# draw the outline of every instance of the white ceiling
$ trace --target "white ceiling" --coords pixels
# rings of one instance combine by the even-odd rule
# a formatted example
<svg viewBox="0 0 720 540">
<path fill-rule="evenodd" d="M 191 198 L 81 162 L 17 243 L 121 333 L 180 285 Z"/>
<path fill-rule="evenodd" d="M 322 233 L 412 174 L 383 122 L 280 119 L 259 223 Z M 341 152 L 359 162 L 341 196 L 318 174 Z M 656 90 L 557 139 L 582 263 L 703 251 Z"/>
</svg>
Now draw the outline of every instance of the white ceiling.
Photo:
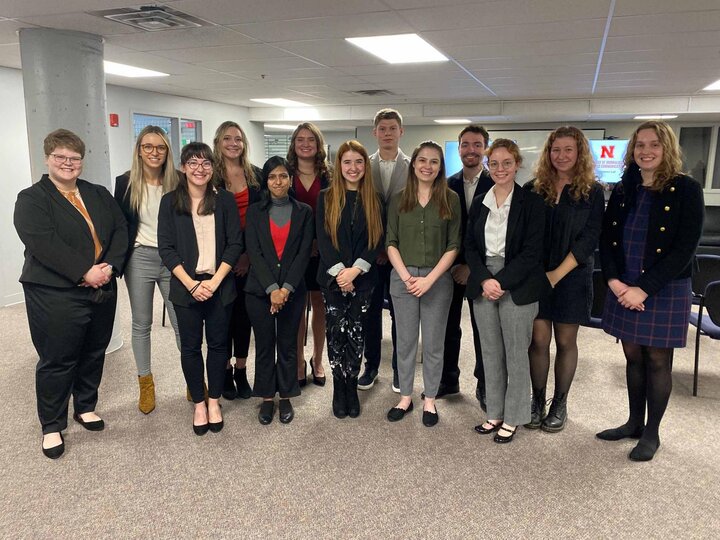
<svg viewBox="0 0 720 540">
<path fill-rule="evenodd" d="M 720 78 L 720 0 L 303 0 L 176 0 L 159 3 L 207 21 L 208 27 L 148 33 L 88 14 L 92 11 L 141 5 L 130 0 L 3 0 L 0 9 L 0 65 L 21 68 L 17 29 L 29 27 L 47 27 L 96 33 L 105 37 L 105 59 L 170 73 L 163 79 L 129 79 L 109 75 L 108 83 L 250 107 L 253 121 L 275 121 L 285 119 L 284 111 L 248 101 L 255 97 L 281 97 L 302 101 L 318 109 L 318 119 L 365 124 L 380 104 L 397 106 L 412 124 L 443 116 L 462 116 L 480 120 L 515 121 L 626 119 L 634 113 L 686 113 L 696 120 L 720 113 L 720 93 L 708 94 L 700 89 Z M 417 32 L 452 60 L 439 64 L 389 65 L 346 42 L 345 37 Z M 389 90 L 391 96 L 367 97 L 353 93 L 360 90 Z"/>
</svg>

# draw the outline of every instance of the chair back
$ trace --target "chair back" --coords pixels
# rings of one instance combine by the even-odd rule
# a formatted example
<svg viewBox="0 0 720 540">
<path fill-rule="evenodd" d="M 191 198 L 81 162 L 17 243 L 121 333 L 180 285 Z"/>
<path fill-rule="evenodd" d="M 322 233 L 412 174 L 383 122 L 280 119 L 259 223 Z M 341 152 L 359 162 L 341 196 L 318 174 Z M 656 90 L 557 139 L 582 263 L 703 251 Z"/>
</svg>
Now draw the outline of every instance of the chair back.
<svg viewBox="0 0 720 540">
<path fill-rule="evenodd" d="M 692 277 L 692 291 L 694 296 L 700 296 L 704 295 L 706 289 L 711 282 L 720 280 L 720 255 L 698 254 L 695 259 L 695 264 Z"/>
<path fill-rule="evenodd" d="M 704 305 L 711 320 L 716 326 L 720 326 L 720 281 L 714 281 L 709 283 L 704 292 Z"/>
</svg>

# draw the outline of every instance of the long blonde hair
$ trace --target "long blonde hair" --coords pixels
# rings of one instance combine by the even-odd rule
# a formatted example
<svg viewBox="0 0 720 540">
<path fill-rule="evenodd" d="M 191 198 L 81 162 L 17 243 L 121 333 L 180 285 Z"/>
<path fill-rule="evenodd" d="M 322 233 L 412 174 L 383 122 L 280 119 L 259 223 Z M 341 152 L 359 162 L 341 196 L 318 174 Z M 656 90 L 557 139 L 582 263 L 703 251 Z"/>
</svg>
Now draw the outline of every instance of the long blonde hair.
<svg viewBox="0 0 720 540">
<path fill-rule="evenodd" d="M 450 190 L 447 183 L 445 168 L 444 156 L 442 148 L 437 142 L 428 140 L 421 143 L 413 152 L 410 163 L 406 188 L 400 194 L 399 212 L 403 213 L 410 212 L 418 203 L 418 187 L 419 181 L 414 170 L 414 166 L 419 153 L 423 148 L 431 148 L 437 150 L 440 156 L 440 169 L 437 176 L 433 182 L 431 189 L 431 196 L 430 200 L 436 204 L 439 209 L 440 218 L 444 220 L 449 220 L 453 218 L 452 211 L 449 200 L 449 196 Z"/>
<path fill-rule="evenodd" d="M 547 203 L 554 205 L 558 195 L 554 184 L 558 177 L 557 171 L 551 162 L 551 151 L 553 143 L 559 138 L 570 138 L 575 141 L 577 150 L 577 160 L 572 172 L 569 193 L 576 202 L 582 198 L 588 200 L 592 188 L 596 183 L 593 158 L 586 138 L 580 129 L 573 126 L 563 126 L 558 128 L 549 135 L 546 141 L 540 158 L 535 169 L 535 179 L 533 183 L 535 192 L 541 195 Z"/>
<path fill-rule="evenodd" d="M 371 166 L 366 149 L 357 140 L 349 140 L 340 145 L 337 152 L 334 169 L 330 185 L 325 194 L 325 209 L 324 222 L 325 230 L 329 234 L 334 247 L 339 250 L 338 228 L 346 201 L 345 188 L 345 180 L 342 176 L 341 165 L 343 155 L 349 151 L 354 151 L 361 155 L 365 162 L 365 171 L 358 189 L 358 197 L 363 206 L 368 232 L 368 249 L 371 249 L 379 243 L 383 234 L 383 229 L 380 203 L 373 184 Z"/>
<path fill-rule="evenodd" d="M 653 184 L 647 188 L 656 191 L 662 191 L 672 179 L 681 173 L 682 165 L 682 155 L 678 140 L 673 130 L 666 122 L 660 121 L 646 121 L 638 126 L 634 132 L 628 144 L 624 161 L 627 169 L 632 165 L 637 166 L 634 157 L 634 149 L 637 142 L 638 133 L 645 129 L 652 129 L 657 135 L 663 149 L 663 156 L 660 164 L 654 173 Z"/>
<path fill-rule="evenodd" d="M 249 145 L 247 137 L 240 125 L 233 121 L 224 121 L 217 129 L 213 141 L 214 173 L 213 181 L 215 185 L 225 187 L 224 184 L 227 178 L 227 173 L 223 156 L 220 147 L 220 143 L 227 130 L 231 128 L 236 128 L 240 131 L 243 142 L 243 150 L 239 157 L 239 163 L 244 173 L 247 185 L 256 188 L 260 188 L 260 183 L 256 176 L 251 162 L 249 158 Z"/>
<path fill-rule="evenodd" d="M 147 195 L 147 184 L 144 178 L 144 163 L 141 156 L 141 147 L 144 136 L 150 134 L 155 134 L 162 138 L 163 144 L 167 147 L 167 151 L 165 155 L 165 161 L 162 166 L 161 184 L 163 189 L 163 194 L 175 190 L 179 180 L 177 172 L 175 168 L 171 145 L 167 136 L 164 130 L 158 126 L 148 125 L 139 133 L 135 144 L 131 168 L 128 173 L 129 179 L 127 190 L 125 196 L 129 193 L 130 197 L 130 206 L 135 213 L 139 213 Z"/>
</svg>

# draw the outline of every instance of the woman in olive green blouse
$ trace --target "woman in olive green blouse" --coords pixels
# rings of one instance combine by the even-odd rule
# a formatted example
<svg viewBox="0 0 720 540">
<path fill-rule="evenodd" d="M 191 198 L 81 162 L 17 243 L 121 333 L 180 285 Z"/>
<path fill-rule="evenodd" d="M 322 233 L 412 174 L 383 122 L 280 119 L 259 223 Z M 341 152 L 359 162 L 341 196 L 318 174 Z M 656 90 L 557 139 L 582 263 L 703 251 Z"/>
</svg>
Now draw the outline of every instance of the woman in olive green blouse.
<svg viewBox="0 0 720 540">
<path fill-rule="evenodd" d="M 397 421 L 413 408 L 412 394 L 420 325 L 423 334 L 424 426 L 434 426 L 438 421 L 435 399 L 442 374 L 445 326 L 452 297 L 453 282 L 449 270 L 459 250 L 461 221 L 459 197 L 447 186 L 442 148 L 434 141 L 425 141 L 412 154 L 406 189 L 391 199 L 388 209 L 386 243 L 389 259 L 392 264 L 390 291 L 396 312 L 398 368 L 401 397 L 400 402 L 388 412 L 388 420 Z"/>
</svg>

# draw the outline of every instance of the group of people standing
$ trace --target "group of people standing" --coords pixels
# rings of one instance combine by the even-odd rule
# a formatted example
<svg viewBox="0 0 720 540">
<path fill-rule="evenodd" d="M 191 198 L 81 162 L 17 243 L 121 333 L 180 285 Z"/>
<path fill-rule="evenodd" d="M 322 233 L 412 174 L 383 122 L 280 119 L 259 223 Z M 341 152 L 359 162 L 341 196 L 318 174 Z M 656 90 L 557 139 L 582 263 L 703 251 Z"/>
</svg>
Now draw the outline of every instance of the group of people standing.
<svg viewBox="0 0 720 540">
<path fill-rule="evenodd" d="M 95 410 L 105 351 L 112 331 L 117 277 L 125 277 L 132 315 L 132 347 L 137 366 L 140 410 L 147 415 L 156 407 L 150 341 L 154 287 L 159 286 L 177 342 L 189 400 L 194 403 L 192 426 L 196 435 L 221 431 L 224 424 L 219 399 L 261 397 L 258 422 L 268 425 L 274 418 L 277 395 L 279 422 L 290 423 L 295 415 L 291 401 L 309 380 L 304 352 L 306 309 L 312 308 L 313 353 L 309 362 L 313 384 L 324 386 L 323 352 L 325 337 L 333 385 L 332 412 L 338 418 L 360 416 L 359 391 L 373 387 L 380 363 L 383 305 L 388 304 L 392 320 L 393 388 L 401 398 L 387 413 L 388 421 L 400 421 L 413 410 L 414 380 L 419 336 L 422 331 L 423 425 L 431 427 L 440 421 L 435 399 L 459 392 L 460 321 L 465 298 L 469 302 L 475 355 L 476 396 L 487 418 L 474 429 L 500 443 L 511 443 L 519 426 L 556 433 L 566 426 L 568 395 L 578 363 L 578 326 L 588 323 L 593 296 L 592 276 L 597 246 L 609 289 L 603 317 L 603 329 L 621 340 L 627 361 L 629 417 L 625 424 L 596 434 L 603 440 L 639 439 L 629 458 L 651 460 L 660 444 L 658 429 L 671 391 L 672 350 L 685 345 L 690 307 L 690 275 L 704 210 L 701 186 L 681 171 L 680 148 L 671 127 L 661 121 L 640 124 L 629 142 L 622 181 L 614 187 L 606 212 L 603 186 L 596 181 L 588 143 L 581 130 L 566 125 L 550 133 L 531 181 L 520 187 L 515 179 L 523 160 L 516 142 L 503 138 L 492 141 L 483 126 L 467 125 L 458 135 L 462 171 L 446 178 L 443 148 L 433 141 L 422 142 L 408 158 L 398 147 L 404 128 L 398 111 L 383 108 L 373 120 L 379 150 L 372 155 L 356 140 L 339 145 L 333 167 L 329 165 L 321 131 L 311 123 L 300 124 L 292 135 L 288 157 L 271 156 L 261 170 L 250 163 L 247 137 L 238 123 L 224 122 L 215 133 L 214 148 L 198 142 L 183 147 L 177 172 L 167 134 L 150 125 L 137 137 L 131 169 L 116 179 L 114 201 L 105 189 L 79 179 L 85 148 L 78 136 L 61 129 L 45 139 L 48 174 L 18 196 L 14 222 L 27 251 L 22 276 L 31 333 L 39 358 L 36 376 L 43 453 L 53 459 L 63 454 L 69 397 L 74 398 L 74 419 L 90 431 L 105 427 Z M 545 409 L 552 335 L 557 347 L 551 405 Z M 251 331 L 255 337 L 255 378 L 251 386 L 246 373 Z M 208 347 L 205 360 L 202 354 L 203 333 Z"/>
</svg>

